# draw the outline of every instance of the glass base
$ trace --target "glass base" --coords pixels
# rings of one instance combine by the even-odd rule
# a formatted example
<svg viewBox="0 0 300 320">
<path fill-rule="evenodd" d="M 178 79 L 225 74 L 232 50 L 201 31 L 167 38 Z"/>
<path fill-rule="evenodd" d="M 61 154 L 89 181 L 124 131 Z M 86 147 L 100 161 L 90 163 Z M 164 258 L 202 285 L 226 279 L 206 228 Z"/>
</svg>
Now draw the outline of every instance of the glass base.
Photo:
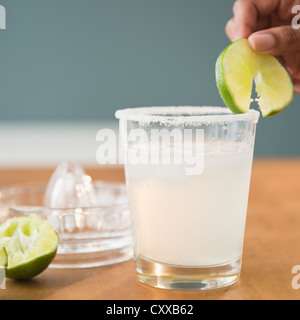
<svg viewBox="0 0 300 320">
<path fill-rule="evenodd" d="M 226 264 L 203 267 L 186 267 L 163 264 L 145 259 L 146 258 L 137 257 L 135 261 L 137 277 L 140 282 L 153 287 L 165 289 L 184 290 L 205 290 L 222 288 L 233 284 L 239 279 L 241 266 L 240 259 Z"/>
</svg>

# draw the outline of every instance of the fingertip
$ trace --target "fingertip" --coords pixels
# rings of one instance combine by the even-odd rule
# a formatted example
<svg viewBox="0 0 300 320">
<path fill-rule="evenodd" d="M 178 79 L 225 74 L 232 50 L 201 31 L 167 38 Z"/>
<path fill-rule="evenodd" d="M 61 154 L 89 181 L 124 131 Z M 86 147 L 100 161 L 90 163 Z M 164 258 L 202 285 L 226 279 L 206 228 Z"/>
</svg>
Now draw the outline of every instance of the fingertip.
<svg viewBox="0 0 300 320">
<path fill-rule="evenodd" d="M 253 29 L 247 25 L 245 25 L 241 27 L 239 31 L 239 35 L 241 39 L 242 38 L 248 39 L 253 32 Z"/>
<path fill-rule="evenodd" d="M 251 35 L 253 31 L 252 28 L 246 25 L 241 26 L 240 24 L 239 26 L 235 26 L 234 33 L 232 37 L 233 42 L 234 41 L 242 38 L 247 39 L 248 39 L 250 35 Z"/>
</svg>

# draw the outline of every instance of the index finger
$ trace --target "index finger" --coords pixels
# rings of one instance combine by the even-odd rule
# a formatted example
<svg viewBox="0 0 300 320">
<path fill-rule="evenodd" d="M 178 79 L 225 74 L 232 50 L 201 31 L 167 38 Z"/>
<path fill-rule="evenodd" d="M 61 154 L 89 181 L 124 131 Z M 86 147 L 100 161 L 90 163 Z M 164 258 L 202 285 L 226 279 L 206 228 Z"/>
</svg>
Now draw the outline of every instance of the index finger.
<svg viewBox="0 0 300 320">
<path fill-rule="evenodd" d="M 233 19 L 234 23 L 234 32 L 233 41 L 234 41 L 241 38 L 247 38 L 255 31 L 257 23 L 258 15 L 258 13 L 253 1 L 247 1 L 239 0 L 234 3 L 233 9 L 234 17 Z"/>
<path fill-rule="evenodd" d="M 253 32 L 257 31 L 257 27 L 259 20 L 263 19 L 269 16 L 273 12 L 277 10 L 279 4 L 279 0 L 237 0 L 234 4 L 233 9 L 234 17 L 235 37 L 234 41 L 240 38 L 248 38 Z"/>
</svg>

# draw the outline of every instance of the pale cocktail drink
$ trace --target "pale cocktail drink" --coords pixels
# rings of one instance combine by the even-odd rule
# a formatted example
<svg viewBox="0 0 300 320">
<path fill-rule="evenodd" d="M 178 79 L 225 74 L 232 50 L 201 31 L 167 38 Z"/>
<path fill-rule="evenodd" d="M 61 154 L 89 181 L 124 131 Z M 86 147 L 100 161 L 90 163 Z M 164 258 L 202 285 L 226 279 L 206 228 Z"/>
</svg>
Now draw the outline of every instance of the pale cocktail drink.
<svg viewBox="0 0 300 320">
<path fill-rule="evenodd" d="M 226 108 L 182 107 L 164 111 L 166 120 L 158 117 L 156 108 L 152 119 L 134 117 L 126 119 L 126 125 L 121 123 L 120 130 L 123 135 L 127 132 L 127 138 L 133 137 L 130 132 L 136 128 L 146 130 L 148 134 L 146 144 L 143 138 L 126 139 L 124 149 L 127 157 L 125 168 L 133 235 L 135 262 L 138 279 L 144 283 L 163 288 L 188 289 L 205 289 L 221 287 L 234 283 L 239 278 L 252 163 L 255 126 L 258 116 L 255 111 L 241 116 L 233 115 Z M 193 172 L 187 170 L 192 166 L 188 155 L 190 151 L 179 145 L 187 142 L 173 139 L 160 143 L 158 148 L 152 148 L 158 140 L 151 136 L 151 128 L 162 128 L 170 130 L 178 127 L 183 132 L 192 128 L 203 131 L 202 141 L 188 141 L 189 145 L 203 145 L 197 150 L 191 151 L 190 157 L 202 164 L 201 170 Z M 170 148 L 170 162 L 157 160 L 161 158 L 158 154 Z M 130 155 L 139 150 L 142 161 L 130 161 Z M 151 114 L 151 108 L 146 108 L 146 114 Z M 176 163 L 171 162 L 176 158 Z"/>
<path fill-rule="evenodd" d="M 189 176 L 185 175 L 185 165 L 171 165 L 166 169 L 166 165 L 126 165 L 126 171 L 129 200 L 136 246 L 136 255 L 142 258 L 157 262 L 173 265 L 195 267 L 220 265 L 238 261 L 241 256 L 249 186 L 252 158 L 252 151 L 237 153 L 207 154 L 204 159 L 204 169 L 202 175 Z"/>
</svg>

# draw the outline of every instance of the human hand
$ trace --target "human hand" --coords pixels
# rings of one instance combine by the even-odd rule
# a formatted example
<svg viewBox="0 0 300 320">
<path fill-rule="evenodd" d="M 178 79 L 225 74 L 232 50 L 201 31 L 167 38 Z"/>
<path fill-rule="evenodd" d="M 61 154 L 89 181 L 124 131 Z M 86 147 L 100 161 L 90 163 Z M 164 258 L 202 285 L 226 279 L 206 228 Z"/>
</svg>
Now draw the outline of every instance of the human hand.
<svg viewBox="0 0 300 320">
<path fill-rule="evenodd" d="M 276 56 L 286 68 L 289 72 L 293 80 L 295 93 L 300 95 L 300 29 L 294 29 L 292 26 L 292 20 L 295 15 L 291 9 L 296 5 L 300 5 L 300 0 L 238 0 L 234 3 L 233 10 L 233 18 L 228 21 L 225 29 L 227 35 L 232 42 L 240 38 L 247 38 L 250 46 L 256 53 L 268 54 Z"/>
</svg>

